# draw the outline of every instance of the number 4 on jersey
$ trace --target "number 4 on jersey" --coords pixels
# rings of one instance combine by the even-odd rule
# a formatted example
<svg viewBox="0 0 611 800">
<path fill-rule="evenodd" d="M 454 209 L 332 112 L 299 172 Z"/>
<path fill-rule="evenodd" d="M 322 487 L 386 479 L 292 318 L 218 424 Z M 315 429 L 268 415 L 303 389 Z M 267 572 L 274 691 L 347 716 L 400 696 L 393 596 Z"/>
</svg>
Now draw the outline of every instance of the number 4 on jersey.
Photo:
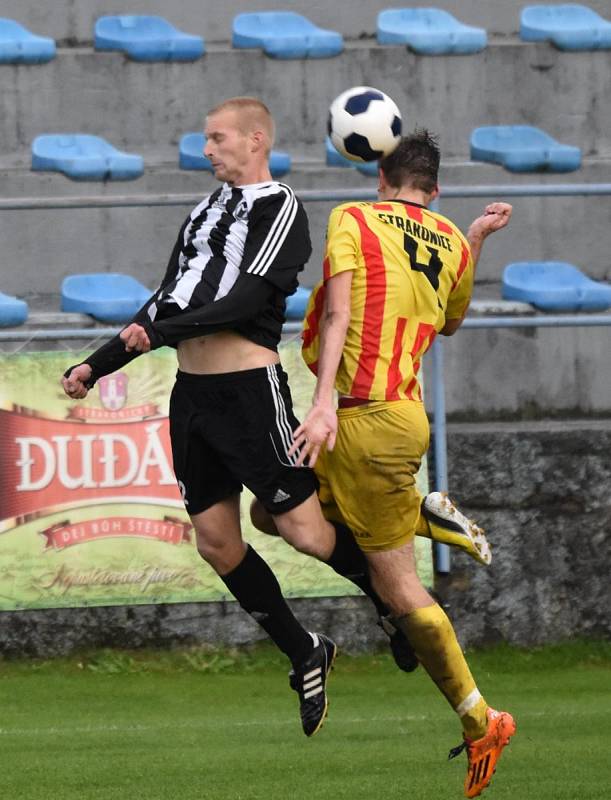
<svg viewBox="0 0 611 800">
<path fill-rule="evenodd" d="M 439 274 L 443 266 L 442 262 L 439 256 L 439 251 L 435 248 L 427 245 L 426 248 L 430 255 L 428 264 L 420 263 L 417 258 L 418 242 L 406 233 L 404 235 L 404 248 L 409 257 L 411 269 L 423 273 L 436 292 L 439 286 Z"/>
</svg>

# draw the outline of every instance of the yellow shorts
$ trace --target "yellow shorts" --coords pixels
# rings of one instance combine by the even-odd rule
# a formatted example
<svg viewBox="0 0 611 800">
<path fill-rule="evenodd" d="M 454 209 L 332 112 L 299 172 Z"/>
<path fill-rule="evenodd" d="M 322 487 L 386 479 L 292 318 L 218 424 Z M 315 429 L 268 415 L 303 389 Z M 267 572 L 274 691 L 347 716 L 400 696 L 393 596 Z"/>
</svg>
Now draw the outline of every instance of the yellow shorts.
<svg viewBox="0 0 611 800">
<path fill-rule="evenodd" d="M 320 482 L 319 496 L 324 515 L 329 520 L 343 522 L 352 530 L 361 549 L 365 551 L 378 551 L 395 549 L 413 538 L 420 511 L 421 496 L 416 487 L 416 474 L 429 445 L 429 425 L 423 404 L 415 401 L 382 401 L 338 410 L 338 433 L 334 450 L 321 452 L 315 466 L 316 474 Z"/>
</svg>

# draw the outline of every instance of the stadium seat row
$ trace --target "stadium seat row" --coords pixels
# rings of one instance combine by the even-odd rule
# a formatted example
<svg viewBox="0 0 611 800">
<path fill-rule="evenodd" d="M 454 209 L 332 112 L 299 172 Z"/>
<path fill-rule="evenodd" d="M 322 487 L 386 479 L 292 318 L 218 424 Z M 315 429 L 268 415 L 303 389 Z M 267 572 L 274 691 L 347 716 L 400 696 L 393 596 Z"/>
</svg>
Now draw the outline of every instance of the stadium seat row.
<svg viewBox="0 0 611 800">
<path fill-rule="evenodd" d="M 130 320 L 151 295 L 151 291 L 132 276 L 120 273 L 89 273 L 69 275 L 61 283 L 61 311 L 71 313 L 80 313 L 88 315 L 101 322 L 113 324 L 120 324 Z M 0 327 L 16 327 L 27 322 L 29 307 L 25 301 L 0 292 Z M 287 299 L 286 319 L 303 319 L 311 290 L 299 287 L 296 292 Z"/>
<path fill-rule="evenodd" d="M 75 180 L 99 181 L 136 179 L 144 173 L 144 159 L 139 155 L 120 151 L 102 137 L 86 134 L 64 133 L 60 134 L 43 134 L 35 138 L 32 144 L 32 169 L 36 171 L 58 171 Z M 181 138 L 179 146 L 179 167 L 188 170 L 212 170 L 211 162 L 203 155 L 205 140 L 203 133 L 188 133 Z M 272 150 L 269 162 L 271 174 L 277 179 L 291 170 L 291 158 L 286 152 Z"/>
<path fill-rule="evenodd" d="M 58 171 L 75 180 L 128 180 L 138 178 L 144 172 L 144 161 L 141 156 L 120 151 L 103 138 L 87 134 L 41 134 L 32 143 L 32 169 L 36 171 Z M 471 158 L 475 161 L 498 163 L 511 172 L 531 172 L 536 171 L 567 172 L 577 170 L 581 164 L 581 148 L 561 144 L 537 127 L 517 126 L 487 126 L 474 129 L 471 136 Z M 181 137 L 179 145 L 179 167 L 186 170 L 213 170 L 210 162 L 203 154 L 205 138 L 203 133 L 187 133 Z M 354 167 L 366 175 L 376 175 L 378 162 L 356 163 L 339 154 L 327 137 L 326 144 L 326 165 L 331 166 Z M 277 179 L 290 172 L 292 164 L 291 156 L 285 152 L 272 150 L 269 161 L 271 175 Z"/>
<path fill-rule="evenodd" d="M 502 299 L 528 303 L 541 310 L 549 312 L 603 311 L 611 307 L 611 285 L 591 279 L 575 266 L 564 262 L 515 262 L 506 266 L 503 272 Z M 129 320 L 149 297 L 151 292 L 133 277 L 119 273 L 72 274 L 63 280 L 61 288 L 61 311 L 86 314 L 103 323 L 120 324 Z M 22 300 L 0 293 L 0 327 L 15 327 L 27 321 L 28 305 Z M 287 319 L 303 319 L 311 290 L 301 287 L 287 301 Z"/>
<path fill-rule="evenodd" d="M 237 48 L 261 48 L 268 56 L 276 58 L 324 58 L 339 55 L 345 46 L 341 33 L 320 28 L 304 16 L 290 11 L 262 11 L 238 14 L 232 22 L 232 45 Z M 384 45 L 405 45 L 416 52 L 429 55 L 476 53 L 487 47 L 487 32 L 482 28 L 465 25 L 448 12 L 437 8 L 390 8 L 380 12 L 377 18 L 377 42 Z M 181 32 L 163 17 L 147 15 L 101 16 L 94 24 L 94 46 L 99 51 L 118 50 L 137 61 L 175 61 L 196 60 L 206 53 L 203 37 Z M 587 6 L 575 4 L 525 6 L 520 14 L 520 36 L 523 41 L 534 42 L 549 40 L 560 49 L 571 50 L 611 49 L 611 23 Z M 0 18 L 0 63 L 45 63 L 56 55 L 55 40 L 36 35 L 12 19 Z"/>
</svg>

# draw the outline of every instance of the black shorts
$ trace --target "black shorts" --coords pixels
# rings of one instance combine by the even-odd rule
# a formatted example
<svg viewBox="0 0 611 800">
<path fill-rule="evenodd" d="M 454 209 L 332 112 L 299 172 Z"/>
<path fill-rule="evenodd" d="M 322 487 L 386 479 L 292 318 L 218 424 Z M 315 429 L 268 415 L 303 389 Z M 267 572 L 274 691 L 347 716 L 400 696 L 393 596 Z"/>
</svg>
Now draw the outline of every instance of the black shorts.
<svg viewBox="0 0 611 800">
<path fill-rule="evenodd" d="M 270 513 L 279 514 L 295 508 L 317 490 L 318 483 L 312 468 L 295 466 L 296 457 L 286 455 L 292 443 L 292 433 L 299 424 L 292 410 L 292 402 L 286 374 L 279 364 L 251 370 L 211 375 L 196 375 L 179 371 L 170 399 L 170 430 L 175 473 L 188 513 L 194 516 L 247 486 Z"/>
</svg>

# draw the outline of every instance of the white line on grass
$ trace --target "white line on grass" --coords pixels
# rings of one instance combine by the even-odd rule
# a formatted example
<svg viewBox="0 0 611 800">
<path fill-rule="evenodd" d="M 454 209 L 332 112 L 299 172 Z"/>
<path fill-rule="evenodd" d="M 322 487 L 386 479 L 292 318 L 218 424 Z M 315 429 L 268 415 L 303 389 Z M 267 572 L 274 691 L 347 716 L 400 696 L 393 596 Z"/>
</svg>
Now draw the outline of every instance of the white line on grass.
<svg viewBox="0 0 611 800">
<path fill-rule="evenodd" d="M 238 728 L 270 726 L 270 720 L 256 720 L 231 722 L 221 724 L 215 720 L 194 722 L 185 722 L 150 724 L 125 724 L 96 725 L 77 727 L 19 728 L 0 728 L 0 736 L 37 736 L 83 734 L 98 734 L 118 732 L 135 733 L 169 729 L 174 730 L 197 730 L 211 728 Z M 425 714 L 408 714 L 397 716 L 356 717 L 348 718 L 337 715 L 333 718 L 333 727 L 343 725 L 359 725 L 375 723 L 393 723 L 434 721 L 446 719 L 448 715 L 442 712 Z M 580 716 L 587 716 L 586 712 L 561 710 L 557 714 L 543 711 L 520 712 L 519 719 L 526 718 Z M 274 720 L 272 725 L 295 725 L 295 718 L 280 720 Z"/>
</svg>

